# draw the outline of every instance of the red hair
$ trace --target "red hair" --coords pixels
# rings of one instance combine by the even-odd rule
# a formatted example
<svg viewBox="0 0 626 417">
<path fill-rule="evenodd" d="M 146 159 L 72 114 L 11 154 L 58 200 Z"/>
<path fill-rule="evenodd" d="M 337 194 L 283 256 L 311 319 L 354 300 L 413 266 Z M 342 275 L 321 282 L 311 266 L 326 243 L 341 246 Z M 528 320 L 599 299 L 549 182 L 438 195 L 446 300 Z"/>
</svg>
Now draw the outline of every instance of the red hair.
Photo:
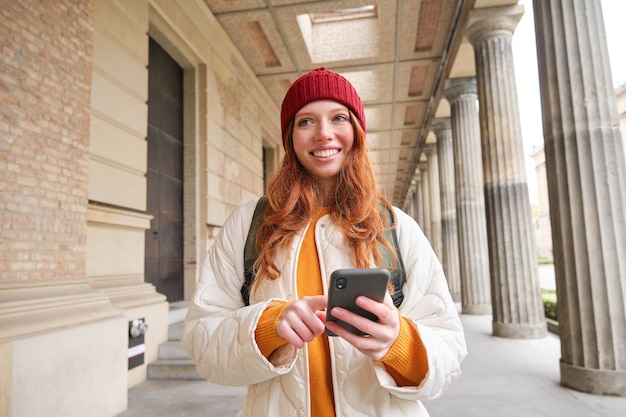
<svg viewBox="0 0 626 417">
<path fill-rule="evenodd" d="M 381 205 L 392 213 L 391 204 L 379 190 L 375 179 L 373 166 L 367 150 L 365 133 L 355 115 L 350 110 L 350 119 L 355 131 L 354 143 L 344 166 L 338 175 L 335 191 L 336 197 L 330 210 L 331 219 L 347 238 L 354 251 L 356 268 L 368 268 L 372 259 L 379 268 L 382 263 L 382 257 L 378 245 L 379 241 L 388 248 L 395 258 L 395 252 L 390 244 L 383 236 L 387 221 Z M 317 188 L 315 178 L 308 173 L 298 161 L 291 138 L 293 131 L 293 119 L 286 128 L 284 141 L 286 154 L 279 169 L 268 185 L 267 194 L 268 200 L 256 241 L 258 257 L 254 265 L 256 275 L 255 283 L 267 279 L 274 280 L 280 277 L 281 272 L 273 261 L 278 250 L 288 249 L 295 235 L 308 225 L 312 217 L 322 206 L 322 198 Z"/>
</svg>

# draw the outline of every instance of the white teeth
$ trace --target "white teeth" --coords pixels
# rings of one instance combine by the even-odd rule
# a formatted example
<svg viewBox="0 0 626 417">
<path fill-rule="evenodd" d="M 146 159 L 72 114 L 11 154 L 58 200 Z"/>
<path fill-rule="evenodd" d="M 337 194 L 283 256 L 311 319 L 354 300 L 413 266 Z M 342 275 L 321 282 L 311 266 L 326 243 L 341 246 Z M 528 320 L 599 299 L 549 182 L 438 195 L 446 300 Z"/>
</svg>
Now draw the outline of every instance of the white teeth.
<svg viewBox="0 0 626 417">
<path fill-rule="evenodd" d="M 329 157 L 338 153 L 340 151 L 336 149 L 329 149 L 327 150 L 317 151 L 313 152 L 313 154 L 315 157 L 326 158 L 324 157 Z"/>
</svg>

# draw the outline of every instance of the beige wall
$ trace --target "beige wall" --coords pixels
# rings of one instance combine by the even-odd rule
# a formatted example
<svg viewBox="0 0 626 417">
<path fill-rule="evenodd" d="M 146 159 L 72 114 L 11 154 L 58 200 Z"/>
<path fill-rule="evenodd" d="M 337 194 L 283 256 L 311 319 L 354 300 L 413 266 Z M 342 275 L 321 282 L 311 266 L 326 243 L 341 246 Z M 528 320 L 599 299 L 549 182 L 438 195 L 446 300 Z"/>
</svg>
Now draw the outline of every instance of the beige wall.
<svg viewBox="0 0 626 417">
<path fill-rule="evenodd" d="M 270 164 L 276 165 L 282 155 L 279 124 L 279 111 L 201 0 L 63 0 L 67 16 L 52 16 L 59 10 L 29 0 L 30 7 L 8 7 L 3 13 L 26 25 L 11 25 L 12 39 L 29 39 L 32 45 L 4 42 L 3 64 L 11 64 L 9 102 L 0 107 L 0 134 L 9 138 L 8 158 L 0 162 L 1 205 L 0 282 L 0 416 L 83 416 L 86 409 L 94 416 L 114 416 L 126 407 L 127 389 L 146 379 L 146 365 L 127 371 L 128 320 L 144 317 L 150 327 L 146 336 L 146 364 L 157 358 L 158 345 L 167 339 L 169 303 L 144 280 L 144 236 L 152 217 L 146 213 L 147 129 L 147 72 L 149 36 L 155 39 L 184 69 L 184 225 L 185 299 L 193 295 L 206 249 L 230 212 L 241 203 L 263 193 L 263 146 L 274 156 Z M 45 20 L 66 23 L 49 29 L 61 31 L 53 36 L 46 28 Z M 24 14 L 29 8 L 43 12 Z M 52 345 L 42 353 L 41 345 Z"/>
</svg>

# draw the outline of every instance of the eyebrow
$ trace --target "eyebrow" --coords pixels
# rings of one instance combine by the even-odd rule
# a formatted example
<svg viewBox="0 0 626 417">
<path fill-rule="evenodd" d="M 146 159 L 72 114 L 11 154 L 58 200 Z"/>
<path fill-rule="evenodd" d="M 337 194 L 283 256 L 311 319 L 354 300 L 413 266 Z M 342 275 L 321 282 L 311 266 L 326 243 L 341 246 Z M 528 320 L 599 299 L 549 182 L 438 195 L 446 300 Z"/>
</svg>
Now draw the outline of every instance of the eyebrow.
<svg viewBox="0 0 626 417">
<path fill-rule="evenodd" d="M 346 106 L 339 104 L 337 106 L 329 109 L 328 111 L 329 113 L 333 113 L 337 112 L 344 111 L 348 113 L 350 112 L 350 109 Z M 316 114 L 318 112 L 309 111 L 308 111 L 300 113 L 299 111 L 295 116 L 295 118 L 303 117 L 304 116 Z"/>
</svg>

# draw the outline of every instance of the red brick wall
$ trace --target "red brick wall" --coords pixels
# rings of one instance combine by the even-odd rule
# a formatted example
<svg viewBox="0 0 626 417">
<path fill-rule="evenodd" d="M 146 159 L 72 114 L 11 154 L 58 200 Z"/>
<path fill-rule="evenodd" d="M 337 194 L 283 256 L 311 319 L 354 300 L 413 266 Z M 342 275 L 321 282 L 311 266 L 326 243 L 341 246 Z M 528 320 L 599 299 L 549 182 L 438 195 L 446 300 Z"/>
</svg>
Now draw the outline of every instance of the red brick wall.
<svg viewBox="0 0 626 417">
<path fill-rule="evenodd" d="M 86 215 L 88 179 L 89 116 L 93 38 L 93 0 L 0 0 L 0 280 L 7 281 L 62 277 L 85 276 Z"/>
</svg>

